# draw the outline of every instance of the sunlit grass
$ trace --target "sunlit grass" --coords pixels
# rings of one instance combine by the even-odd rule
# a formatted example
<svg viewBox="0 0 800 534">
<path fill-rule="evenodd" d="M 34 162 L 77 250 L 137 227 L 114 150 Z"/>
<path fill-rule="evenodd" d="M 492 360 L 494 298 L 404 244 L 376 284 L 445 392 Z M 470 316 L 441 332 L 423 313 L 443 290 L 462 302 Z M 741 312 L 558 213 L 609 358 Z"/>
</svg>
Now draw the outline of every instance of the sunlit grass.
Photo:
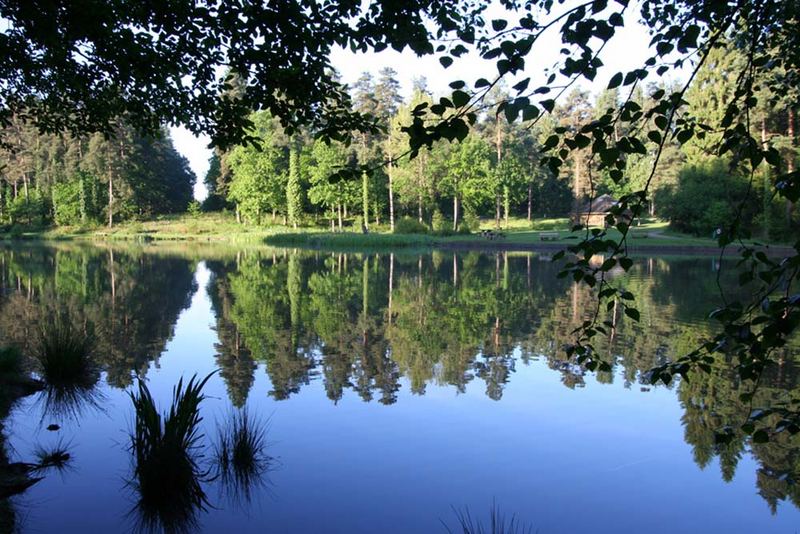
<svg viewBox="0 0 800 534">
<path fill-rule="evenodd" d="M 266 244 L 273 246 L 300 246 L 312 248 L 327 248 L 345 249 L 358 247 L 362 248 L 423 247 L 431 245 L 435 240 L 430 236 L 418 234 L 360 233 L 349 232 L 341 233 L 298 233 L 276 234 L 265 239 Z"/>
<path fill-rule="evenodd" d="M 135 412 L 134 428 L 131 434 L 130 450 L 133 457 L 133 477 L 130 484 L 139 496 L 135 511 L 144 530 L 174 532 L 191 532 L 196 526 L 196 514 L 206 509 L 208 501 L 201 484 L 208 474 L 201 469 L 199 443 L 202 438 L 199 427 L 201 419 L 199 408 L 205 396 L 201 391 L 211 376 L 199 381 L 195 375 L 184 385 L 182 378 L 174 388 L 170 410 L 162 417 L 151 394 L 144 381 L 139 381 L 138 394 L 131 392 L 130 396 Z"/>
<path fill-rule="evenodd" d="M 249 502 L 254 491 L 266 484 L 266 475 L 273 459 L 266 454 L 267 425 L 251 416 L 246 409 L 233 412 L 226 423 L 217 427 L 218 438 L 215 444 L 214 457 L 218 478 L 230 500 L 236 503 L 244 503 Z"/>
</svg>

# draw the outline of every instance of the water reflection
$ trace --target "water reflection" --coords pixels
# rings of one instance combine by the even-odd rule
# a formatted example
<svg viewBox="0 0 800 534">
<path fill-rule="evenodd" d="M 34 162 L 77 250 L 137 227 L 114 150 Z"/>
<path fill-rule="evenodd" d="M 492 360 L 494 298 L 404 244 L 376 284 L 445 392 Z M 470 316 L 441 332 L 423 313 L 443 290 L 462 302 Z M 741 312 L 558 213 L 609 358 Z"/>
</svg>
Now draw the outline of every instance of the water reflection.
<svg viewBox="0 0 800 534">
<path fill-rule="evenodd" d="M 268 374 L 270 398 L 281 400 L 300 395 L 314 381 L 322 382 L 327 399 L 336 404 L 349 394 L 388 406 L 397 402 L 402 387 L 423 396 L 430 387 L 447 386 L 465 393 L 469 384 L 478 384 L 488 398 L 500 401 L 518 369 L 534 360 L 543 360 L 567 388 L 583 388 L 589 372 L 565 358 L 562 346 L 572 341 L 572 332 L 593 310 L 593 295 L 585 288 L 555 277 L 559 268 L 536 254 L 431 253 L 426 255 L 301 253 L 287 250 L 249 250 L 214 253 L 158 253 L 160 249 L 30 248 L 0 250 L 0 345 L 18 345 L 27 355 L 36 353 L 32 341 L 39 325 L 58 310 L 67 310 L 74 324 L 94 324 L 95 358 L 110 386 L 128 387 L 158 359 L 173 334 L 177 319 L 197 289 L 207 292 L 213 310 L 217 339 L 215 359 L 233 407 L 245 407 L 260 371 Z M 613 358 L 611 371 L 596 373 L 597 381 L 648 391 L 643 375 L 648 369 L 689 350 L 711 334 L 704 319 L 716 292 L 716 264 L 707 259 L 641 260 L 630 274 L 616 276 L 615 284 L 636 294 L 642 319 L 638 324 L 626 319 L 620 308 L 612 307 L 605 318 L 614 326 L 596 345 Z M 742 435 L 725 445 L 715 443 L 714 434 L 724 427 L 739 428 L 751 406 L 739 399 L 744 385 L 723 361 L 710 376 L 673 385 L 682 407 L 685 441 L 692 447 L 695 463 L 703 469 L 718 457 L 723 480 L 731 479 L 742 456 L 750 450 L 758 462 L 757 491 L 774 511 L 782 500 L 799 505 L 800 441 L 784 433 L 765 444 L 754 444 Z M 789 400 L 798 391 L 796 348 L 790 348 L 765 375 L 753 405 L 762 407 Z M 234 484 L 231 495 L 247 496 L 251 483 L 261 479 L 269 462 L 264 455 L 251 473 L 234 471 L 229 455 L 227 469 L 219 470 Z M 202 258 L 212 276 L 206 288 L 196 288 L 194 269 Z"/>
</svg>

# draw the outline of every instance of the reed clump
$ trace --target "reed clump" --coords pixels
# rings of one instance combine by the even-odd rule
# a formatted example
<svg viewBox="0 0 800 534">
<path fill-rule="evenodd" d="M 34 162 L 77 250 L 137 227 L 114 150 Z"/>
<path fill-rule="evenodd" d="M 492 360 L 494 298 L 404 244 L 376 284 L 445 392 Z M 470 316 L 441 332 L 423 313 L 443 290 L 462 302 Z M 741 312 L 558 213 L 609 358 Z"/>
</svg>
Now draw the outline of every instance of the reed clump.
<svg viewBox="0 0 800 534">
<path fill-rule="evenodd" d="M 209 502 L 201 484 L 208 478 L 208 473 L 201 468 L 200 434 L 200 404 L 206 398 L 202 391 L 211 375 L 199 381 L 195 375 L 185 385 L 182 378 L 173 389 L 172 401 L 168 412 L 162 416 L 159 412 L 152 396 L 144 381 L 139 382 L 138 393 L 129 393 L 134 407 L 135 418 L 130 447 L 134 463 L 132 485 L 138 495 L 137 509 L 140 521 L 146 530 L 162 530 L 168 532 L 189 532 L 196 526 L 196 513 L 205 510 Z"/>
</svg>

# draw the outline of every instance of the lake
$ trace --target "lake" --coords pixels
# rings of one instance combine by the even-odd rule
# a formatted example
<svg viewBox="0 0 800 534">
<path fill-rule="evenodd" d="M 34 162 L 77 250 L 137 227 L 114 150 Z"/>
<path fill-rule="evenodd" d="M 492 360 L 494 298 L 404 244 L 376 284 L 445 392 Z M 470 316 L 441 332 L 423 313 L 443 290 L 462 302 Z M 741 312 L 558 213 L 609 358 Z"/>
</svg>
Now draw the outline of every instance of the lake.
<svg viewBox="0 0 800 534">
<path fill-rule="evenodd" d="M 642 321 L 632 322 L 617 307 L 607 312 L 613 327 L 597 344 L 613 362 L 612 372 L 591 373 L 566 359 L 563 348 L 574 330 L 594 309 L 590 290 L 556 277 L 559 268 L 545 254 L 508 252 L 339 253 L 219 246 L 159 245 L 101 247 L 72 245 L 0 247 L 0 345 L 14 345 L 32 354 L 40 328 L 60 316 L 93 332 L 99 375 L 87 394 L 55 400 L 42 393 L 17 402 L 4 424 L 6 454 L 15 461 L 32 461 L 38 447 L 66 446 L 71 460 L 61 471 L 48 471 L 42 480 L 2 509 L 23 532 L 118 532 L 158 526 L 141 518 L 130 445 L 135 418 L 130 394 L 144 380 L 162 412 L 167 409 L 177 381 L 216 372 L 205 385 L 196 455 L 206 502 L 170 525 L 176 531 L 233 532 L 459 532 L 458 514 L 487 523 L 492 506 L 541 534 L 567 532 L 795 532 L 800 522 L 800 438 L 784 436 L 762 445 L 737 436 L 729 445 L 715 445 L 714 432 L 727 425 L 738 427 L 749 412 L 738 395 L 749 389 L 724 362 L 695 380 L 651 387 L 643 375 L 649 368 L 688 351 L 712 332 L 704 317 L 720 301 L 715 279 L 734 280 L 733 266 L 713 258 L 637 258 L 630 274 L 614 273 L 614 283 L 636 293 Z M 219 430 L 243 410 L 266 431 L 261 467 L 254 479 L 238 485 L 214 468 Z M 795 346 L 765 376 L 753 404 L 768 406 L 799 388 Z"/>
</svg>

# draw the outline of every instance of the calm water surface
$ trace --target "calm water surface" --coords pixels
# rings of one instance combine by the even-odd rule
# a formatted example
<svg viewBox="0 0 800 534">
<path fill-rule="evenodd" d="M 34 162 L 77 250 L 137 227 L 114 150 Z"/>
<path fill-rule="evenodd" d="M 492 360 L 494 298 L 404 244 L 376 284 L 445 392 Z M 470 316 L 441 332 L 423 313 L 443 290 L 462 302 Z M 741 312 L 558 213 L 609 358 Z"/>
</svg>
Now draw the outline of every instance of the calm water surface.
<svg viewBox="0 0 800 534">
<path fill-rule="evenodd" d="M 640 296 L 641 323 L 624 320 L 621 306 L 607 315 L 615 327 L 600 344 L 616 361 L 612 372 L 594 374 L 564 360 L 562 347 L 593 306 L 588 291 L 556 278 L 557 269 L 546 256 L 516 253 L 344 254 L 216 248 L 71 248 L 0 248 L 0 345 L 13 344 L 29 352 L 40 323 L 57 311 L 94 330 L 101 373 L 94 402 L 57 409 L 35 396 L 20 401 L 4 423 L 7 454 L 16 461 L 31 461 L 37 446 L 67 443 L 73 459 L 68 469 L 48 475 L 11 504 L 9 512 L 23 532 L 124 532 L 137 528 L 129 438 L 134 414 L 128 392 L 144 379 L 164 410 L 179 379 L 219 370 L 208 383 L 202 409 L 204 437 L 201 463 L 210 465 L 217 427 L 241 407 L 268 424 L 269 470 L 247 498 L 214 479 L 202 483 L 210 502 L 187 530 L 209 532 L 442 532 L 457 526 L 454 508 L 486 521 L 493 502 L 543 534 L 561 532 L 796 532 L 800 525 L 800 440 L 784 437 L 763 446 L 739 439 L 723 447 L 714 445 L 714 431 L 727 424 L 737 426 L 748 411 L 737 397 L 746 389 L 724 365 L 702 380 L 651 388 L 642 377 L 643 371 L 694 346 L 710 332 L 702 317 L 716 305 L 715 259 L 639 259 L 630 275 L 616 275 L 615 282 Z M 766 405 L 798 388 L 795 349 L 770 371 L 755 402 Z"/>
</svg>

